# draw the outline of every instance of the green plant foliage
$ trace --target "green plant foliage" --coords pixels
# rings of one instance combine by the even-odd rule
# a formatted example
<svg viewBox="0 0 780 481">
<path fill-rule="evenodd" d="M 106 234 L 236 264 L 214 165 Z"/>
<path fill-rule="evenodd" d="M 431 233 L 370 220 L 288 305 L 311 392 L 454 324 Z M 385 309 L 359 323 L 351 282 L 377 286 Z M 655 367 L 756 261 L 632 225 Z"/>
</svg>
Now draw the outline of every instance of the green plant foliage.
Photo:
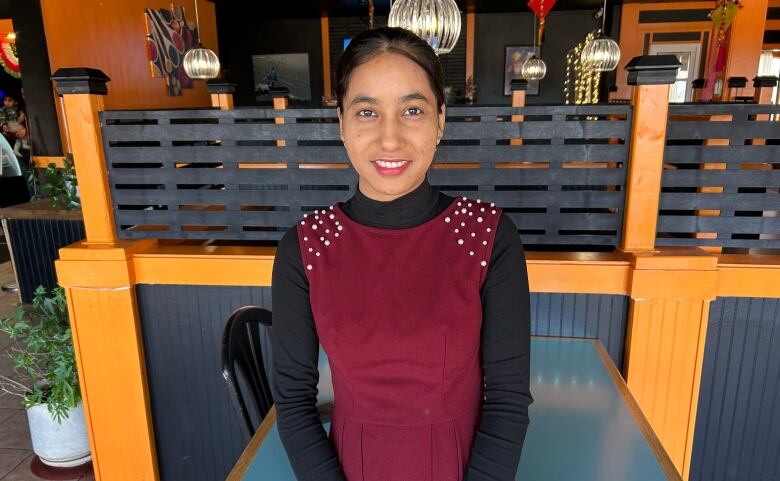
<svg viewBox="0 0 780 481">
<path fill-rule="evenodd" d="M 52 207 L 61 208 L 68 210 L 76 208 L 80 205 L 80 199 L 77 192 L 78 185 L 73 160 L 72 154 L 68 152 L 63 161 L 63 168 L 58 168 L 55 163 L 51 163 L 40 174 L 33 166 L 27 179 L 28 184 L 32 185 L 36 193 L 40 191 L 42 195 L 36 194 L 35 198 L 47 197 L 50 200 Z"/>
<path fill-rule="evenodd" d="M 68 410 L 75 407 L 81 398 L 71 333 L 64 290 L 60 287 L 53 288 L 50 295 L 44 287 L 39 286 L 35 292 L 32 306 L 19 305 L 13 317 L 0 319 L 0 331 L 5 332 L 14 343 L 5 353 L 12 358 L 17 379 L 0 376 L 0 390 L 23 397 L 22 405 L 27 408 L 40 403 L 46 403 L 51 414 L 58 423 L 68 416 Z"/>
</svg>

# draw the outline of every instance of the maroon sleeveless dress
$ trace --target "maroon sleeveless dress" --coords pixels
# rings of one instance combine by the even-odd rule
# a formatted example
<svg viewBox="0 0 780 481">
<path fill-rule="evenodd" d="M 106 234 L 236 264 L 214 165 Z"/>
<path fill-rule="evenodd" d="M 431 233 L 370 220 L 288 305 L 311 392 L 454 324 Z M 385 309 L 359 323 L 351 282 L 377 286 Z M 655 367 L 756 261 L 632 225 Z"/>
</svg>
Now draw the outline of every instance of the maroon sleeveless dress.
<svg viewBox="0 0 780 481">
<path fill-rule="evenodd" d="M 479 350 L 482 313 L 480 290 L 485 280 L 501 209 L 489 203 L 460 197 L 435 218 L 410 228 L 390 229 L 370 227 L 353 221 L 336 205 L 306 216 L 297 226 L 303 264 L 308 278 L 312 310 L 319 339 L 329 359 L 332 372 L 335 401 L 329 439 L 336 450 L 347 481 L 462 481 L 479 418 L 483 394 L 483 381 Z"/>
</svg>

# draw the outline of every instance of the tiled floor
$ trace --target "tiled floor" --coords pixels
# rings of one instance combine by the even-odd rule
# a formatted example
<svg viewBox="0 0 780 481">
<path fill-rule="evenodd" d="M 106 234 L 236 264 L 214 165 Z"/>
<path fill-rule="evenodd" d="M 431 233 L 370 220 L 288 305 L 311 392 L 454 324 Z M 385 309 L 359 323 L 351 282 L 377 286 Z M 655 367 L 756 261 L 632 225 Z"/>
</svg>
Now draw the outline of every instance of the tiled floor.
<svg viewBox="0 0 780 481">
<path fill-rule="evenodd" d="M 0 393 L 0 481 L 37 481 L 42 480 L 30 472 L 30 463 L 33 455 L 25 410 L 21 409 L 20 398 Z M 6 317 L 12 313 L 19 299 L 15 293 L 0 292 L 0 318 Z M 13 370 L 11 361 L 5 355 L 5 348 L 10 344 L 9 340 L 5 334 L 0 333 L 0 373 L 7 375 L 11 374 Z M 14 280 L 11 262 L 0 263 L 0 285 Z M 94 476 L 81 479 L 94 481 Z"/>
</svg>

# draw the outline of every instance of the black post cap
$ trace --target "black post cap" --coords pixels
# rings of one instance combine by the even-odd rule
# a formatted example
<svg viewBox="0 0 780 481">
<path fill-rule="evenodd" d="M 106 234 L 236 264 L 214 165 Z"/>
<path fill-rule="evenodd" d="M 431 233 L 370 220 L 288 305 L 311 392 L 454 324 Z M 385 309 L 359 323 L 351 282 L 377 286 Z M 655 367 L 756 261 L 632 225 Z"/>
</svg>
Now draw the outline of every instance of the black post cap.
<svg viewBox="0 0 780 481">
<path fill-rule="evenodd" d="M 692 81 L 692 88 L 695 89 L 700 89 L 705 88 L 706 84 L 706 78 L 697 78 Z"/>
<path fill-rule="evenodd" d="M 778 77 L 774 76 L 758 76 L 753 79 L 753 87 L 757 88 L 762 87 L 773 87 L 777 86 L 779 81 Z"/>
<path fill-rule="evenodd" d="M 223 81 L 224 80 L 209 80 L 207 84 L 208 93 L 215 94 L 234 93 L 236 84 Z"/>
<path fill-rule="evenodd" d="M 742 88 L 746 87 L 747 83 L 747 78 L 745 77 L 729 77 L 727 83 L 728 87 L 731 88 Z"/>
<path fill-rule="evenodd" d="M 106 83 L 111 79 L 99 69 L 80 67 L 76 68 L 60 68 L 50 77 L 52 81 L 57 81 L 57 95 L 70 94 L 88 94 L 107 95 L 107 88 Z"/>
<path fill-rule="evenodd" d="M 675 55 L 646 55 L 644 56 L 638 56 L 629 61 L 625 68 L 628 72 L 628 77 L 627 84 L 632 85 L 672 84 L 676 81 L 677 71 L 681 64 Z"/>
<path fill-rule="evenodd" d="M 513 91 L 521 90 L 523 91 L 527 90 L 528 85 L 528 81 L 525 79 L 519 78 L 515 78 L 510 81 L 510 89 Z"/>
<path fill-rule="evenodd" d="M 268 90 L 273 98 L 280 98 L 289 97 L 289 89 L 286 87 L 272 87 Z"/>
</svg>

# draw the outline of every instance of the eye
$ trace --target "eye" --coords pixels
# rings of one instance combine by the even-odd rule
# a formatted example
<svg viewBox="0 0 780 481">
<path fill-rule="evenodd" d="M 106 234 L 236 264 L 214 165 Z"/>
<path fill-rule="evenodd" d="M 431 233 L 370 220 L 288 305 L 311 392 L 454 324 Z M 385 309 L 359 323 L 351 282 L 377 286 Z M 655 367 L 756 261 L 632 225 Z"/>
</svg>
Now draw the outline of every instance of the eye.
<svg viewBox="0 0 780 481">
<path fill-rule="evenodd" d="M 368 117 L 375 116 L 375 114 L 372 110 L 368 109 L 359 109 L 356 115 L 359 117 Z"/>
<path fill-rule="evenodd" d="M 421 109 L 417 107 L 409 107 L 404 113 L 405 115 L 409 115 L 416 116 L 420 115 L 423 113 Z"/>
</svg>

